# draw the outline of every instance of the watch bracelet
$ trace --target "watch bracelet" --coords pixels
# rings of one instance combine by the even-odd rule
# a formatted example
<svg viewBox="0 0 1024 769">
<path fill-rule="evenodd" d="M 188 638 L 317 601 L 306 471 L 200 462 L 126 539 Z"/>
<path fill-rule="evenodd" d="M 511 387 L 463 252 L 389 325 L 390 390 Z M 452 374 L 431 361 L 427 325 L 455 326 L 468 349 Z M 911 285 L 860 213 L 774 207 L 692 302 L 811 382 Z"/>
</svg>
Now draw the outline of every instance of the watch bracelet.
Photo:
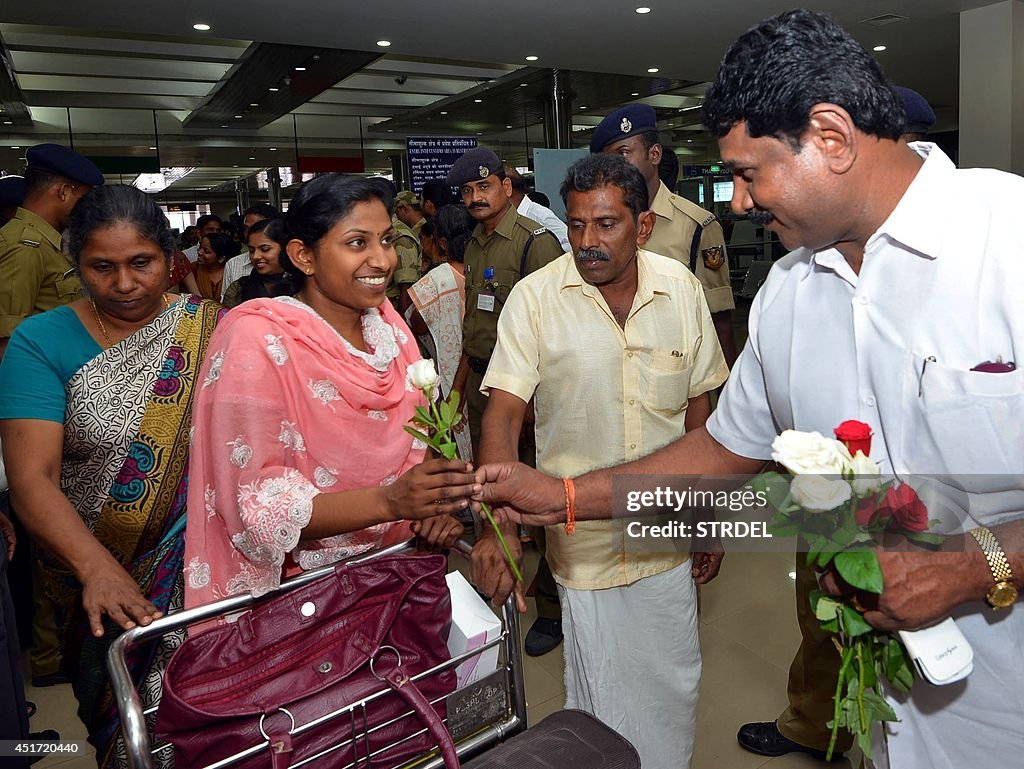
<svg viewBox="0 0 1024 769">
<path fill-rule="evenodd" d="M 977 541 L 988 562 L 994 581 L 998 583 L 1011 580 L 1013 575 L 1009 562 L 1002 547 L 992 532 L 987 527 L 976 527 L 969 532 Z"/>
</svg>

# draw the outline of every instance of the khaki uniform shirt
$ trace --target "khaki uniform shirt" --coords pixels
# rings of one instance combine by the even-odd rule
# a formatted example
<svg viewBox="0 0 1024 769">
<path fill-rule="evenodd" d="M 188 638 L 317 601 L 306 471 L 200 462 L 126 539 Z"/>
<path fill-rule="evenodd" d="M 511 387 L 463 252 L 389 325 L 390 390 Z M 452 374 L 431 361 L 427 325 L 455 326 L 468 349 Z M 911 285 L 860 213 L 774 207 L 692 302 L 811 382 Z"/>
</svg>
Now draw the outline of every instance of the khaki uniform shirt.
<svg viewBox="0 0 1024 769">
<path fill-rule="evenodd" d="M 527 401 L 535 395 L 537 469 L 553 477 L 575 477 L 592 470 L 632 461 L 651 453 L 684 435 L 688 401 L 724 383 L 728 371 L 699 282 L 687 269 L 675 261 L 643 250 L 638 252 L 638 289 L 624 327 L 619 327 L 599 289 L 582 280 L 570 253 L 520 282 L 510 296 L 498 323 L 498 341 L 481 389 L 500 389 Z M 687 552 L 637 552 L 640 547 L 627 547 L 624 519 L 579 522 L 574 535 L 567 536 L 563 525 L 546 527 L 548 561 L 558 583 L 573 589 L 600 589 L 626 585 L 686 563 Z"/>
<path fill-rule="evenodd" d="M 487 360 L 491 355 L 497 335 L 498 318 L 513 286 L 525 275 L 532 273 L 554 260 L 563 253 L 561 246 L 555 237 L 538 223 L 519 214 L 512 206 L 489 237 L 485 236 L 482 223 L 477 225 L 467 245 L 464 258 L 466 286 L 466 311 L 464 319 L 463 351 L 467 356 Z M 531 235 L 533 239 L 524 263 L 523 255 Z M 493 268 L 493 275 L 488 279 L 484 279 L 487 268 Z"/>
<path fill-rule="evenodd" d="M 411 229 L 416 237 L 419 238 L 423 226 L 426 222 L 426 218 L 423 217 L 411 227 Z"/>
<path fill-rule="evenodd" d="M 653 232 L 644 249 L 678 260 L 692 270 L 704 288 L 706 301 L 712 313 L 735 309 L 735 303 L 730 282 L 729 266 L 722 227 L 714 215 L 688 200 L 670 192 L 664 183 L 660 183 L 659 190 L 650 208 L 658 216 Z M 697 227 L 701 227 L 699 242 L 694 259 L 693 245 Z"/>
<path fill-rule="evenodd" d="M 19 207 L 14 217 L 0 231 L 0 338 L 9 338 L 20 322 L 30 315 L 41 313 L 72 302 L 83 295 L 80 280 L 73 270 L 73 266 L 62 250 L 62 235 L 35 213 Z"/>
<path fill-rule="evenodd" d="M 394 245 L 398 259 L 398 263 L 390 284 L 386 292 L 387 297 L 394 299 L 398 298 L 398 284 L 415 284 L 421 278 L 421 248 L 419 240 L 412 230 L 395 216 L 392 216 L 392 224 L 396 232 Z"/>
</svg>

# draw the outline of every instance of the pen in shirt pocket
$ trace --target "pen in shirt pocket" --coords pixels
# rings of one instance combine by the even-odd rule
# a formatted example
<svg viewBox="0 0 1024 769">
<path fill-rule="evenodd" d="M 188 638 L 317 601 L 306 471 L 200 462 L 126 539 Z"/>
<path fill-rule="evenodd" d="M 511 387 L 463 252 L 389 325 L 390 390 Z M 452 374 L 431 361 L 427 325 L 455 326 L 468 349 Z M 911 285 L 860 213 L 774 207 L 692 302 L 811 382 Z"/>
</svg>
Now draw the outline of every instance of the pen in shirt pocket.
<svg viewBox="0 0 1024 769">
<path fill-rule="evenodd" d="M 919 392 L 918 394 L 919 398 L 923 397 L 923 382 L 926 370 L 929 363 L 933 363 L 937 360 L 935 356 L 926 356 L 923 361 L 919 378 Z"/>
<path fill-rule="evenodd" d="M 976 365 L 969 370 L 973 372 L 998 374 L 1009 373 L 1016 371 L 1015 361 L 1005 361 L 1001 355 L 992 361 L 984 361 Z M 927 356 L 923 361 L 919 381 L 919 397 L 923 397 L 923 383 L 928 364 L 937 362 L 935 356 Z"/>
</svg>

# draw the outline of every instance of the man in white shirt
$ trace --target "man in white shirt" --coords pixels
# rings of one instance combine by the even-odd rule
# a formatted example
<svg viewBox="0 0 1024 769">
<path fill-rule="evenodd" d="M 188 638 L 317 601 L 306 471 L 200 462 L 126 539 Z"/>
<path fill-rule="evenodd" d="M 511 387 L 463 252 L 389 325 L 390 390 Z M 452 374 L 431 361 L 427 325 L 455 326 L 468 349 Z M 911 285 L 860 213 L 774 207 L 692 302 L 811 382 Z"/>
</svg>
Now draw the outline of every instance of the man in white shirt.
<svg viewBox="0 0 1024 769">
<path fill-rule="evenodd" d="M 513 167 L 506 165 L 505 170 L 506 176 L 512 181 L 512 202 L 519 214 L 537 222 L 554 235 L 558 240 L 566 253 L 572 250 L 568 237 L 566 226 L 551 209 L 532 200 L 528 197 L 529 187 L 521 174 Z"/>
<path fill-rule="evenodd" d="M 791 11 L 757 25 L 731 45 L 704 102 L 704 118 L 735 178 L 733 208 L 775 232 L 792 252 L 775 265 L 751 308 L 749 340 L 705 429 L 694 431 L 641 461 L 575 478 L 575 517 L 586 520 L 610 516 L 612 474 L 677 473 L 713 475 L 755 473 L 763 466 L 776 433 L 786 428 L 827 433 L 847 418 L 864 421 L 874 430 L 872 458 L 901 478 L 914 474 L 948 474 L 968 492 L 963 523 L 935 531 L 946 536 L 937 553 L 878 551 L 885 589 L 865 619 L 882 630 L 921 628 L 953 616 L 974 650 L 974 670 L 964 684 L 937 688 L 918 681 L 908 697 L 888 698 L 900 721 L 875 734 L 874 762 L 881 767 L 955 769 L 973 765 L 1016 766 L 1024 750 L 1024 661 L 1020 654 L 1024 613 L 1007 602 L 1024 586 L 1024 427 L 1024 373 L 1014 363 L 1024 352 L 1024 305 L 1018 295 L 1024 280 L 1024 235 L 1016 224 L 1024 179 L 984 169 L 959 170 L 930 143 L 902 144 L 903 110 L 874 59 L 829 17 L 809 11 Z M 550 525 L 565 518 L 563 483 L 519 465 L 482 467 L 479 478 L 491 481 L 482 497 L 516 506 L 527 523 Z M 1006 561 L 1002 578 L 989 561 Z"/>
<path fill-rule="evenodd" d="M 251 273 L 252 269 L 251 256 L 247 243 L 248 232 L 253 225 L 262 220 L 279 217 L 280 213 L 276 207 L 265 203 L 258 203 L 245 211 L 242 223 L 242 231 L 241 235 L 243 246 L 242 252 L 228 260 L 225 266 L 222 281 L 221 299 L 222 301 L 230 285 L 239 279 Z"/>
</svg>

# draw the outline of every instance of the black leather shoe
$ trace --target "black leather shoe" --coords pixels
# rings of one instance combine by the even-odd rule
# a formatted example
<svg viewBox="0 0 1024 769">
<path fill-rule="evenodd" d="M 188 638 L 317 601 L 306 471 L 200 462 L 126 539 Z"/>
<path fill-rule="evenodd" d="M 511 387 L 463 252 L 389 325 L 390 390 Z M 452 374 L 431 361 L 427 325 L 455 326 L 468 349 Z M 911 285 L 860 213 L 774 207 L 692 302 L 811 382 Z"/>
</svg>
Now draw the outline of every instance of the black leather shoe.
<svg viewBox="0 0 1024 769">
<path fill-rule="evenodd" d="M 52 729 L 48 729 L 37 732 L 31 732 L 28 736 L 30 742 L 39 743 L 54 743 L 60 740 L 60 733 Z M 47 756 L 33 756 L 27 760 L 29 764 L 35 764 Z"/>
<path fill-rule="evenodd" d="M 826 760 L 826 752 L 799 744 L 785 737 L 779 730 L 776 722 L 753 722 L 742 725 L 737 734 L 737 740 L 740 746 L 749 751 L 761 755 L 774 757 L 794 752 L 801 752 L 823 761 Z M 831 760 L 835 761 L 841 759 L 844 754 L 839 751 L 834 751 Z"/>
<path fill-rule="evenodd" d="M 526 636 L 524 644 L 525 653 L 532 657 L 542 656 L 556 648 L 563 641 L 563 634 L 560 620 L 540 617 L 534 622 Z"/>
<path fill-rule="evenodd" d="M 36 688 L 42 688 L 71 683 L 71 679 L 59 672 L 51 674 L 37 676 L 33 675 L 31 679 L 32 686 Z"/>
</svg>

